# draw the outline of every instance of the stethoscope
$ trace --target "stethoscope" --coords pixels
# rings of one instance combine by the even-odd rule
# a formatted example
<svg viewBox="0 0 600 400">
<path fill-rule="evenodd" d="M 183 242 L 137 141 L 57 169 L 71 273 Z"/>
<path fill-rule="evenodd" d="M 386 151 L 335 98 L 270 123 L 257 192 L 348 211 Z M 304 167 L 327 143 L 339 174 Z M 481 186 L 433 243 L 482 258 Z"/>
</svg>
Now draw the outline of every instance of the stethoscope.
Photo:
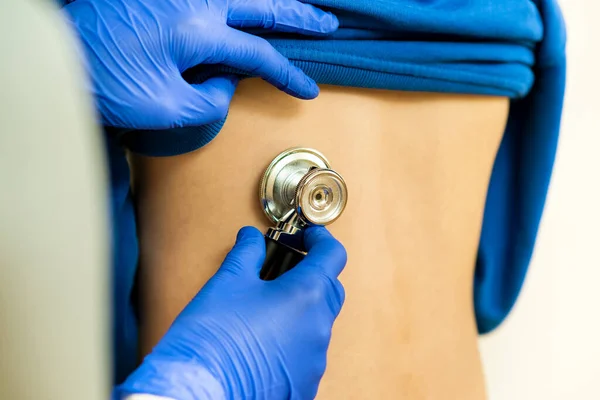
<svg viewBox="0 0 600 400">
<path fill-rule="evenodd" d="M 303 241 L 304 228 L 314 225 L 328 225 L 335 221 L 345 209 L 348 194 L 346 184 L 340 174 L 333 170 L 324 155 L 314 149 L 297 147 L 289 149 L 279 154 L 266 169 L 260 183 L 259 195 L 264 212 L 275 225 L 269 228 L 265 234 L 266 248 L 266 257 L 260 273 L 260 278 L 264 280 L 272 280 L 291 269 L 303 259 L 306 253 Z"/>
</svg>

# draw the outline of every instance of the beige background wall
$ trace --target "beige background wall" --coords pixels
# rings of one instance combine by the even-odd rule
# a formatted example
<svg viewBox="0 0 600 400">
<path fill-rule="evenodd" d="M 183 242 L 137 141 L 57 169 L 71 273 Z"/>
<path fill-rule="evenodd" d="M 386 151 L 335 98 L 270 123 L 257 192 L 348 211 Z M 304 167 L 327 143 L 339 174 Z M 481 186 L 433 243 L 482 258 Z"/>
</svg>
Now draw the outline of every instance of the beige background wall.
<svg viewBox="0 0 600 400">
<path fill-rule="evenodd" d="M 535 254 L 523 293 L 507 322 L 495 334 L 482 338 L 481 344 L 491 400 L 577 400 L 600 399 L 600 22 L 600 4 L 593 0 L 563 0 L 561 4 L 567 21 L 569 66 L 567 96 L 558 157 Z"/>
</svg>

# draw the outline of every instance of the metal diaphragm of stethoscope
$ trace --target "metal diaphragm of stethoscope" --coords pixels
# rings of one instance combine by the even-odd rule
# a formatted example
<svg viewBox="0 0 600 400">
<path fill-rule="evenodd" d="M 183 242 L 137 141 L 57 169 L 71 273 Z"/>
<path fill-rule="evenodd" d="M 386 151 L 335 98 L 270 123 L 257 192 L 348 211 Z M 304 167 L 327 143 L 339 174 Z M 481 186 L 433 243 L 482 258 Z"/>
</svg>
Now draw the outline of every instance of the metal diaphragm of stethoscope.
<svg viewBox="0 0 600 400">
<path fill-rule="evenodd" d="M 265 236 L 267 253 L 260 275 L 261 279 L 271 280 L 276 278 L 293 267 L 305 257 L 306 251 L 303 241 L 303 230 L 312 225 L 327 225 L 335 221 L 345 209 L 348 195 L 346 184 L 341 175 L 332 169 L 328 160 L 319 152 L 313 149 L 297 147 L 289 149 L 279 154 L 266 169 L 260 183 L 259 195 L 264 212 L 276 225 L 269 228 Z"/>
</svg>

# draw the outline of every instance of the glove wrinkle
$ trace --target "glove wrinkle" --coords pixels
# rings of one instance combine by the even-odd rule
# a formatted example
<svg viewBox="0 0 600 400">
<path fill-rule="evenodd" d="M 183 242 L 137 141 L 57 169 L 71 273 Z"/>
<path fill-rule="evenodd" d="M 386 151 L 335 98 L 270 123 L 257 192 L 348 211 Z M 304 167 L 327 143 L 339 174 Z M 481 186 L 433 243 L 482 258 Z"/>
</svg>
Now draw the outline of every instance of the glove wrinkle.
<svg viewBox="0 0 600 400">
<path fill-rule="evenodd" d="M 198 98 L 207 94 L 196 90 L 196 97 L 190 95 L 191 85 L 180 76 L 186 69 L 203 64 L 222 64 L 262 78 L 289 94 L 304 99 L 310 99 L 319 95 L 316 83 L 291 63 L 263 39 L 228 26 L 228 18 L 233 12 L 233 20 L 245 27 L 257 27 L 309 35 L 323 35 L 337 30 L 337 19 L 329 13 L 293 0 L 278 0 L 276 6 L 272 0 L 207 0 L 200 2 L 185 0 L 156 1 L 152 0 L 76 0 L 61 9 L 81 41 L 83 53 L 79 57 L 84 59 L 98 111 L 105 125 L 118 128 L 156 130 L 209 124 L 220 120 L 226 114 L 234 91 L 228 87 L 218 88 L 224 100 L 210 106 L 210 98 L 204 97 L 204 106 L 193 107 Z"/>
</svg>

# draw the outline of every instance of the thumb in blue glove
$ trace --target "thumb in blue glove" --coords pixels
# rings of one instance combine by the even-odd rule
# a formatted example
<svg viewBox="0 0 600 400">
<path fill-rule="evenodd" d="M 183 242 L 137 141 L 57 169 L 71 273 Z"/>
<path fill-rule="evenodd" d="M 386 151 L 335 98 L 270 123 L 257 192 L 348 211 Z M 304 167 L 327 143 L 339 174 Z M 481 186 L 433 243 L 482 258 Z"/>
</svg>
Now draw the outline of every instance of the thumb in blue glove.
<svg viewBox="0 0 600 400">
<path fill-rule="evenodd" d="M 225 117 L 238 80 L 233 76 L 215 77 L 201 84 L 189 84 L 181 77 L 181 73 L 191 67 L 202 64 L 223 64 L 260 77 L 284 91 L 299 98 L 309 99 L 318 96 L 317 84 L 271 46 L 266 40 L 233 28 L 265 28 L 278 31 L 320 35 L 331 33 L 337 29 L 338 21 L 332 14 L 295 0 L 77 0 L 62 9 L 80 38 L 84 51 L 83 59 L 88 71 L 99 112 L 105 125 L 133 129 L 162 129 L 211 123 Z"/>
<path fill-rule="evenodd" d="M 273 281 L 260 281 L 258 274 L 265 257 L 264 237 L 257 229 L 248 227 L 240 230 L 236 243 L 218 271 L 178 317 L 165 336 L 137 370 L 117 390 L 118 395 L 145 393 L 181 400 L 202 399 L 313 399 L 326 366 L 326 353 L 330 340 L 332 327 L 344 301 L 344 289 L 337 278 L 346 263 L 346 252 L 342 245 L 320 226 L 308 229 L 304 238 L 309 253 L 295 268 Z"/>
</svg>

